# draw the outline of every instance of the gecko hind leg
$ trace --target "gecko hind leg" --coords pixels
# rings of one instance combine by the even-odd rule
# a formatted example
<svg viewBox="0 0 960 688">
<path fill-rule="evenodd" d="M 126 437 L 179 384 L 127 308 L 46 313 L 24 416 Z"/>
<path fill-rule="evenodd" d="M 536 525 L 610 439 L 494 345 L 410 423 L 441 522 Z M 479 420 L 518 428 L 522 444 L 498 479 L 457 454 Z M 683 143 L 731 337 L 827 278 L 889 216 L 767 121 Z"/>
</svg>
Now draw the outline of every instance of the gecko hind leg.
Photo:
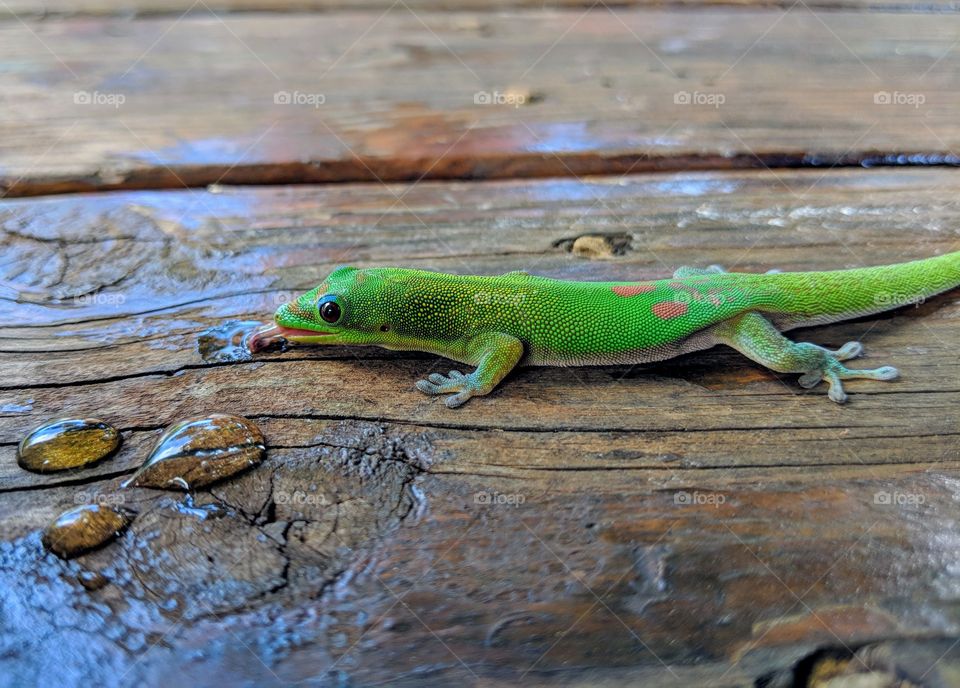
<svg viewBox="0 0 960 688">
<path fill-rule="evenodd" d="M 727 270 L 721 265 L 710 265 L 704 268 L 696 268 L 690 265 L 684 265 L 673 271 L 673 279 L 680 279 L 684 277 L 699 277 L 705 275 L 722 275 L 727 274 Z M 767 275 L 777 275 L 784 271 L 779 268 L 773 268 L 762 274 Z"/>
<path fill-rule="evenodd" d="M 863 347 L 859 342 L 848 342 L 835 351 L 807 342 L 793 342 L 785 337 L 765 318 L 757 313 L 747 313 L 716 325 L 714 332 L 719 342 L 726 344 L 758 363 L 778 372 L 802 374 L 798 381 L 801 387 L 812 388 L 825 379 L 829 385 L 828 397 L 836 403 L 843 403 L 848 399 L 841 381 L 847 379 L 893 380 L 900 375 L 895 367 L 888 366 L 872 369 L 851 369 L 844 366 L 841 362 L 862 355 Z"/>
<path fill-rule="evenodd" d="M 727 272 L 722 266 L 716 265 L 711 265 L 705 268 L 690 266 L 682 266 L 676 269 L 673 274 L 673 278 L 679 279 L 687 277 L 700 276 L 718 274 L 723 274 Z"/>
<path fill-rule="evenodd" d="M 705 268 L 689 266 L 682 266 L 676 269 L 672 277 L 678 279 L 687 277 L 713 275 L 714 274 L 725 274 L 729 272 L 720 265 L 711 265 Z M 763 274 L 778 274 L 783 271 L 777 268 L 774 268 L 767 271 Z"/>
</svg>

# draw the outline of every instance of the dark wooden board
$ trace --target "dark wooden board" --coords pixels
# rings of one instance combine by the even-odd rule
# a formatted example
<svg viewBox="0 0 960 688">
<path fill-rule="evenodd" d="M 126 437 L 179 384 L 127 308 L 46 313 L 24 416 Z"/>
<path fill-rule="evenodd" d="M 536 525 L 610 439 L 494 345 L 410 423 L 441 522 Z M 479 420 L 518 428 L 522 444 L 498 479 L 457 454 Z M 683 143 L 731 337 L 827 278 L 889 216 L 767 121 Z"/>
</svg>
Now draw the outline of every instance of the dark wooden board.
<svg viewBox="0 0 960 688">
<path fill-rule="evenodd" d="M 718 9 L 521 10 L 501 13 L 413 12 L 400 5 L 385 13 L 269 14 L 51 18 L 0 22 L 0 80 L 4 112 L 0 125 L 0 188 L 10 196 L 107 189 L 198 187 L 213 183 L 248 184 L 444 178 L 470 179 L 563 176 L 671 169 L 958 163 L 960 136 L 955 114 L 960 108 L 960 72 L 954 47 L 960 15 L 813 12 L 803 6 L 734 12 Z M 499 104 L 477 102 L 498 93 Z"/>
<path fill-rule="evenodd" d="M 296 348 L 246 361 L 209 363 L 198 354 L 197 336 L 222 321 L 265 319 L 277 304 L 318 281 L 337 264 L 396 264 L 490 274 L 518 269 L 579 280 L 665 277 L 676 265 L 721 263 L 738 270 L 841 268 L 898 261 L 957 250 L 960 176 L 948 169 L 711 172 L 508 182 L 221 188 L 209 191 L 123 192 L 2 201 L 5 291 L 0 306 L 0 519 L 5 527 L 0 552 L 0 672 L 14 684 L 34 684 L 54 662 L 62 681 L 117 685 L 221 685 L 237 680 L 259 685 L 620 685 L 801 686 L 815 672 L 865 670 L 886 662 L 933 685 L 952 685 L 959 664 L 960 590 L 955 524 L 960 516 L 960 378 L 955 343 L 960 337 L 960 303 L 955 292 L 883 316 L 796 333 L 829 346 L 862 338 L 869 353 L 863 364 L 895 363 L 904 374 L 897 383 L 850 382 L 846 408 L 720 349 L 653 366 L 522 370 L 494 394 L 454 411 L 412 389 L 413 380 L 450 365 L 437 357 L 371 350 Z M 261 425 L 270 447 L 265 465 L 196 495 L 191 508 L 180 495 L 146 490 L 121 494 L 140 515 L 120 541 L 68 564 L 42 552 L 38 530 L 67 505 L 106 497 L 142 461 L 162 427 L 185 416 L 216 411 L 243 414 Z M 35 477 L 14 465 L 15 444 L 33 425 L 62 414 L 98 415 L 122 428 L 125 444 L 116 457 L 87 472 Z M 589 234 L 608 235 L 623 253 L 594 259 L 569 252 L 570 239 Z M 100 572 L 111 582 L 92 592 L 76 581 L 79 570 Z"/>
</svg>

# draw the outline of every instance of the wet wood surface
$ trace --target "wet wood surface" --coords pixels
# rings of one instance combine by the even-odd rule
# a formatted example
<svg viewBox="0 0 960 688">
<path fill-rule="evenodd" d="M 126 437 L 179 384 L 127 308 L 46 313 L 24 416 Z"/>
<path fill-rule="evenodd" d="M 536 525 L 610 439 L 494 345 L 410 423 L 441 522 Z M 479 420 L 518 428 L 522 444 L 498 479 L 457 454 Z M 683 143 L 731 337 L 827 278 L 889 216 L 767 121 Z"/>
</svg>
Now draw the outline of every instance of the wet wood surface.
<svg viewBox="0 0 960 688">
<path fill-rule="evenodd" d="M 0 581 L 0 685 L 166 685 L 791 686 L 960 685 L 960 295 L 955 292 L 872 318 L 796 332 L 798 338 L 834 347 L 856 338 L 867 347 L 862 366 L 897 365 L 903 378 L 893 383 L 850 381 L 844 408 L 723 348 L 651 366 L 518 370 L 496 391 L 455 411 L 413 389 L 414 380 L 455 366 L 434 356 L 367 349 L 293 347 L 247 357 L 238 348 L 242 334 L 341 264 L 410 266 L 467 274 L 519 270 L 572 279 L 650 279 L 689 263 L 749 271 L 847 268 L 919 258 L 960 249 L 960 131 L 956 2 L 699 0 L 593 3 L 459 0 L 125 1 L 0 1 Z M 211 412 L 244 416 L 260 426 L 268 446 L 263 464 L 192 494 L 118 486 L 141 466 L 165 427 Z M 114 424 L 124 437 L 117 454 L 84 470 L 37 475 L 17 466 L 16 445 L 32 429 L 57 417 L 92 417 Z M 139 514 L 114 543 L 66 562 L 44 551 L 41 532 L 61 511 L 97 503 Z"/>
<path fill-rule="evenodd" d="M 86 190 L 199 187 L 218 182 L 229 184 L 389 180 L 519 178 L 666 170 L 897 164 L 958 164 L 960 75 L 956 47 L 960 14 L 817 12 L 800 3 L 787 8 L 519 9 L 502 12 L 413 11 L 401 3 L 380 12 L 248 13 L 220 16 L 198 7 L 186 14 L 7 18 L 0 27 L 0 86 L 4 111 L 0 123 L 0 192 L 18 196 Z"/>
<path fill-rule="evenodd" d="M 198 345 L 210 328 L 259 320 L 340 265 L 397 264 L 455 272 L 494 274 L 518 269 L 573 279 L 641 279 L 666 276 L 678 265 L 719 263 L 742 271 L 829 269 L 895 262 L 956 250 L 960 239 L 959 176 L 945 168 L 687 172 L 589 178 L 127 191 L 6 200 L 0 204 L 5 270 L 0 362 L 1 667 L 13 686 L 36 683 L 55 666 L 65 684 L 157 685 L 189 680 L 193 685 L 541 685 L 791 686 L 899 672 L 921 686 L 954 686 L 960 664 L 960 546 L 955 530 L 960 511 L 960 301 L 956 292 L 877 317 L 797 332 L 799 338 L 834 347 L 854 338 L 866 343 L 864 365 L 895 364 L 903 373 L 896 383 L 850 381 L 844 408 L 723 348 L 651 366 L 520 370 L 494 393 L 455 411 L 413 389 L 414 380 L 451 365 L 433 356 L 360 349 L 294 347 L 244 360 L 208 360 Z M 269 446 L 264 464 L 192 496 L 156 490 L 115 490 L 143 461 L 164 426 L 212 411 L 245 416 L 260 425 Z M 119 427 L 125 440 L 117 455 L 87 471 L 37 476 L 16 467 L 15 443 L 37 424 L 62 415 L 97 416 Z M 117 501 L 140 514 L 116 543 L 67 563 L 42 552 L 39 531 L 62 510 L 80 503 Z M 584 254 L 572 251 L 573 239 L 593 234 L 614 251 Z"/>
</svg>

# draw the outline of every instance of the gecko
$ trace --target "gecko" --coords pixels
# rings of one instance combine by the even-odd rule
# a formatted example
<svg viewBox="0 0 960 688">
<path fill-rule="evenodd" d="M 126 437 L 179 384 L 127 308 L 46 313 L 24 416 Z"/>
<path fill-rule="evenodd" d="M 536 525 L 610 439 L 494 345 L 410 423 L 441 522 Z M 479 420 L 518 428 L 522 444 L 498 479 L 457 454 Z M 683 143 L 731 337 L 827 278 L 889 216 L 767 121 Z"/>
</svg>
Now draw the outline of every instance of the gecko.
<svg viewBox="0 0 960 688">
<path fill-rule="evenodd" d="M 836 271 L 747 273 L 727 272 L 717 265 L 704 268 L 680 267 L 671 278 L 632 282 L 589 282 L 560 280 L 517 271 L 495 276 L 464 276 L 397 267 L 339 267 L 317 286 L 277 309 L 273 325 L 262 327 L 249 338 L 248 347 L 255 353 L 282 339 L 298 344 L 345 345 L 374 345 L 391 350 L 429 352 L 476 368 L 471 372 L 432 373 L 415 387 L 427 395 L 444 395 L 447 407 L 457 408 L 473 397 L 489 394 L 516 366 L 576 366 L 650 363 L 725 344 L 757 363 L 779 373 L 798 373 L 800 387 L 811 388 L 826 380 L 829 400 L 847 402 L 843 379 L 894 380 L 899 371 L 891 366 L 855 370 L 843 364 L 863 354 L 861 342 L 851 341 L 834 350 L 807 342 L 795 342 L 784 336 L 783 331 L 856 318 L 908 305 L 960 286 L 960 251 L 911 262 Z"/>
</svg>

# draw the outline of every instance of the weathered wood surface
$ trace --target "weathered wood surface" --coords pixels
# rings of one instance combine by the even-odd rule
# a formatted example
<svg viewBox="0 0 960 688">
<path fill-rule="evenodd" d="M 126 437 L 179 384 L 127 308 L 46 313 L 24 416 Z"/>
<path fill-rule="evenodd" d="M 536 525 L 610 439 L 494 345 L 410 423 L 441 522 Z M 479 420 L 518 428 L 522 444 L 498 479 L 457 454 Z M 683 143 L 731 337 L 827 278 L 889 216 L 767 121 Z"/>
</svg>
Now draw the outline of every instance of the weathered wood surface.
<svg viewBox="0 0 960 688">
<path fill-rule="evenodd" d="M 960 15 L 815 13 L 803 8 L 738 11 L 608 9 L 474 13 L 412 12 L 399 6 L 386 13 L 259 14 L 81 18 L 0 22 L 0 98 L 0 189 L 12 196 L 99 189 L 201 186 L 212 183 L 285 183 L 380 179 L 536 177 L 665 169 L 955 163 L 960 145 L 960 52 L 954 50 Z M 477 103 L 497 93 L 501 104 Z M 286 93 L 294 104 L 275 103 Z"/>
<path fill-rule="evenodd" d="M 0 7 L 0 19 L 30 18 L 34 16 L 171 15 L 175 17 L 184 13 L 207 14 L 223 14 L 235 12 L 309 12 L 366 10 L 372 12 L 382 12 L 396 8 L 404 8 L 414 11 L 478 11 L 511 10 L 525 8 L 553 10 L 566 8 L 584 10 L 596 6 L 618 9 L 625 7 L 696 7 L 711 6 L 795 8 L 798 4 L 789 0 L 618 0 L 602 3 L 591 0 L 463 0 L 209 0 L 194 2 L 187 0 L 7 0 Z M 953 12 L 958 10 L 957 0 L 804 0 L 803 5 L 812 9 L 834 10 L 840 8 L 881 11 Z"/>
<path fill-rule="evenodd" d="M 188 680 L 195 685 L 335 685 L 625 685 L 800 686 L 834 666 L 851 672 L 893 663 L 920 685 L 956 685 L 960 631 L 960 443 L 960 302 L 955 292 L 888 315 L 797 333 L 829 346 L 862 338 L 873 362 L 896 364 L 904 378 L 894 383 L 850 382 L 851 403 L 843 408 L 724 349 L 653 366 L 520 370 L 493 394 L 454 412 L 413 389 L 414 379 L 450 364 L 435 357 L 370 350 L 296 348 L 239 362 L 207 363 L 197 352 L 198 335 L 225 320 L 260 319 L 338 264 L 400 264 L 460 272 L 494 273 L 517 269 L 580 279 L 664 277 L 677 265 L 720 263 L 739 270 L 839 268 L 898 261 L 955 250 L 960 239 L 959 176 L 948 169 L 700 173 L 518 182 L 222 188 L 208 191 L 129 192 L 0 202 L 6 292 L 0 306 L 0 519 L 5 525 L 0 554 L 0 674 L 13 685 L 35 682 L 54 665 L 66 684 L 157 685 Z M 124 495 L 141 516 L 117 543 L 67 564 L 41 552 L 38 530 L 65 506 L 109 494 L 142 460 L 161 427 L 184 416 L 215 411 L 246 415 L 261 425 L 270 445 L 266 465 L 197 495 L 191 508 L 178 495 L 144 490 Z M 96 414 L 124 430 L 121 454 L 88 472 L 56 476 L 26 475 L 14 465 L 14 444 L 29 428 L 55 415 Z M 612 236 L 623 253 L 598 259 L 571 254 L 568 239 L 593 232 Z M 89 592 L 75 578 L 80 570 L 99 571 L 111 582 Z"/>
</svg>

